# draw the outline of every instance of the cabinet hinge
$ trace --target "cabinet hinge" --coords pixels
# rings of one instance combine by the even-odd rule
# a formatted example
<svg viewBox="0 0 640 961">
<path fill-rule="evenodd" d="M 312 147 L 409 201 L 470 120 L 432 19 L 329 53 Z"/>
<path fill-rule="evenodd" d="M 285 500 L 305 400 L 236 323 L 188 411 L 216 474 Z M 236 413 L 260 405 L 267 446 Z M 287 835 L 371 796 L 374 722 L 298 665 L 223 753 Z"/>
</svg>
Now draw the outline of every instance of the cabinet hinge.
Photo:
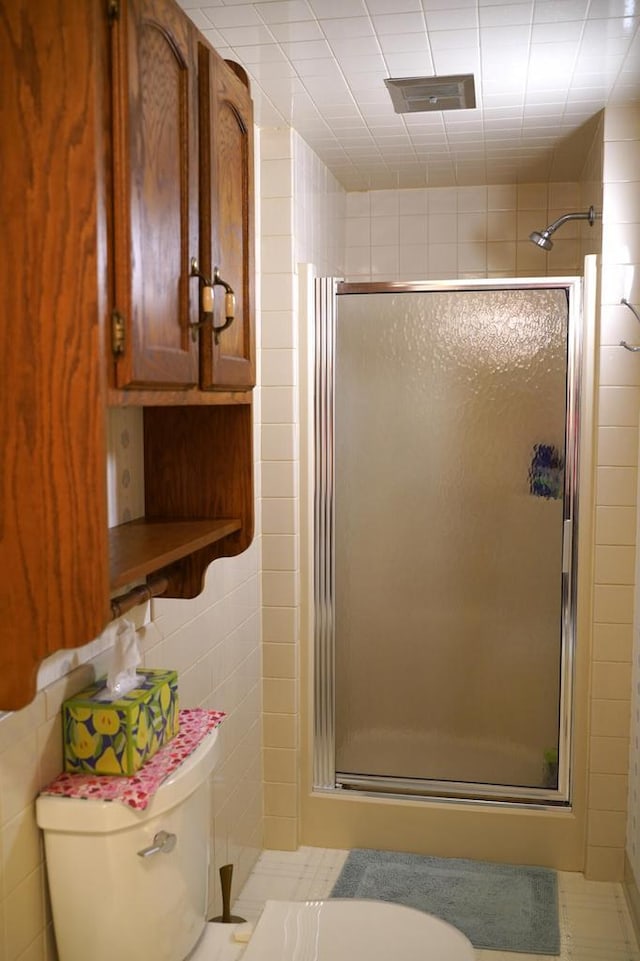
<svg viewBox="0 0 640 961">
<path fill-rule="evenodd" d="M 111 316 L 112 324 L 112 351 L 115 357 L 122 355 L 125 350 L 125 320 L 123 316 L 119 311 L 114 309 Z"/>
<path fill-rule="evenodd" d="M 114 21 L 119 19 L 120 15 L 120 0 L 107 0 L 107 13 L 109 21 Z"/>
</svg>

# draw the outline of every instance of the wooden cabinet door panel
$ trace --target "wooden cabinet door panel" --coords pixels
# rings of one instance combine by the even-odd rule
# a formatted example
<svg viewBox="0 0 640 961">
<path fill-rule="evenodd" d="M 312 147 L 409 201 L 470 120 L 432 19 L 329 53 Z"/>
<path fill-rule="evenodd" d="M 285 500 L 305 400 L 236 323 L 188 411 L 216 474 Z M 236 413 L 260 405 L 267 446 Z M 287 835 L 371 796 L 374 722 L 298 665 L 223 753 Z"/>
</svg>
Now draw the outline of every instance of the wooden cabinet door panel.
<svg viewBox="0 0 640 961">
<path fill-rule="evenodd" d="M 210 275 L 217 266 L 224 281 L 232 287 L 235 294 L 235 319 L 228 329 L 219 334 L 217 343 L 209 327 L 202 327 L 200 345 L 200 366 L 201 386 L 206 389 L 249 388 L 255 385 L 254 300 L 253 144 L 253 123 L 252 104 L 246 79 L 242 79 L 242 68 L 230 66 L 202 44 L 199 53 L 200 81 L 201 165 L 201 258 Z M 224 322 L 224 289 L 218 285 L 215 289 L 214 325 L 219 328 Z"/>
<path fill-rule="evenodd" d="M 171 0 L 127 0 L 112 28 L 113 137 L 114 181 L 114 305 L 125 321 L 125 350 L 116 360 L 115 387 L 189 387 L 197 384 L 197 348 L 188 325 L 197 320 L 198 304 L 197 282 L 190 278 L 190 261 L 198 249 L 197 77 L 194 28 Z"/>
</svg>

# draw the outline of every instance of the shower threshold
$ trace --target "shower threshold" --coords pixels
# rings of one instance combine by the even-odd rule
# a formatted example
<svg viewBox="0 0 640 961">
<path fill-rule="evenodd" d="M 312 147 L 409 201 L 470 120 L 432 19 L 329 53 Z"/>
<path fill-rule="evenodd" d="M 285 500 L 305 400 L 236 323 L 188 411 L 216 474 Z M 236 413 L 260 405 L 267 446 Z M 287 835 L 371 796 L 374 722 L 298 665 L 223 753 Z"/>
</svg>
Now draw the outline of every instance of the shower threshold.
<svg viewBox="0 0 640 961">
<path fill-rule="evenodd" d="M 549 807 L 569 809 L 571 805 L 566 793 L 556 788 L 546 788 L 452 781 L 415 779 L 384 776 L 372 776 L 358 775 L 336 772 L 335 786 L 328 791 L 343 791 L 358 792 L 371 797 L 405 798 L 413 800 L 445 801 L 486 804 L 490 803 L 537 807 Z"/>
</svg>

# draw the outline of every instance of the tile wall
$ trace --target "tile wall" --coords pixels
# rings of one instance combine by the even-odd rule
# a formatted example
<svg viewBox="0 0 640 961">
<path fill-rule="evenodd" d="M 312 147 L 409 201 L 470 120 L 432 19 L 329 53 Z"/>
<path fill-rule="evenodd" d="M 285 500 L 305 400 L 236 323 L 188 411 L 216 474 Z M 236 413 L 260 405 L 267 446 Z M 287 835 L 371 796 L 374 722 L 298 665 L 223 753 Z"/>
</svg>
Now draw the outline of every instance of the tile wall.
<svg viewBox="0 0 640 961">
<path fill-rule="evenodd" d="M 351 280 L 385 279 L 410 281 L 426 279 L 569 275 L 581 272 L 580 222 L 568 222 L 555 238 L 552 256 L 526 240 L 532 230 L 541 230 L 563 213 L 580 209 L 580 189 L 578 183 L 531 183 L 518 185 L 384 190 L 348 194 L 346 228 L 346 279 Z"/>
<path fill-rule="evenodd" d="M 640 105 L 608 108 L 605 114 L 604 139 L 603 245 L 602 268 L 596 529 L 594 637 L 590 806 L 587 870 L 595 876 L 614 873 L 621 878 L 625 845 L 637 886 L 640 882 L 640 645 L 638 622 L 637 521 L 638 417 L 640 409 L 640 358 L 618 346 L 621 339 L 640 344 L 640 326 L 628 309 L 619 303 L 622 296 L 638 307 L 640 303 Z"/>
<path fill-rule="evenodd" d="M 299 656 L 300 618 L 299 473 L 298 319 L 296 269 L 300 262 L 313 262 L 321 272 L 340 273 L 345 192 L 299 136 L 289 128 L 262 130 L 262 350 L 261 354 L 263 563 L 264 723 L 265 847 L 295 849 L 298 837 L 299 748 Z"/>
</svg>

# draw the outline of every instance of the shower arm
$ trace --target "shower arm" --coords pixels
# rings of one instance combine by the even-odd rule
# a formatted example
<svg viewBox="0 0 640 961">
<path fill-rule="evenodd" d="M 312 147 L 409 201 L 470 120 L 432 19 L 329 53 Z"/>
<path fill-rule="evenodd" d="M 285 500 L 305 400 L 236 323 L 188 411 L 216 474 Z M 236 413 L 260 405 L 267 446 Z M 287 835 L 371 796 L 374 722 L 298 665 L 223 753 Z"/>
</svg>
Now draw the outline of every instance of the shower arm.
<svg viewBox="0 0 640 961">
<path fill-rule="evenodd" d="M 585 212 L 568 213 L 560 217 L 542 231 L 543 236 L 548 237 L 567 221 L 574 220 L 588 220 L 591 227 L 599 215 L 596 212 L 594 207 L 590 206 L 589 210 Z"/>
</svg>

